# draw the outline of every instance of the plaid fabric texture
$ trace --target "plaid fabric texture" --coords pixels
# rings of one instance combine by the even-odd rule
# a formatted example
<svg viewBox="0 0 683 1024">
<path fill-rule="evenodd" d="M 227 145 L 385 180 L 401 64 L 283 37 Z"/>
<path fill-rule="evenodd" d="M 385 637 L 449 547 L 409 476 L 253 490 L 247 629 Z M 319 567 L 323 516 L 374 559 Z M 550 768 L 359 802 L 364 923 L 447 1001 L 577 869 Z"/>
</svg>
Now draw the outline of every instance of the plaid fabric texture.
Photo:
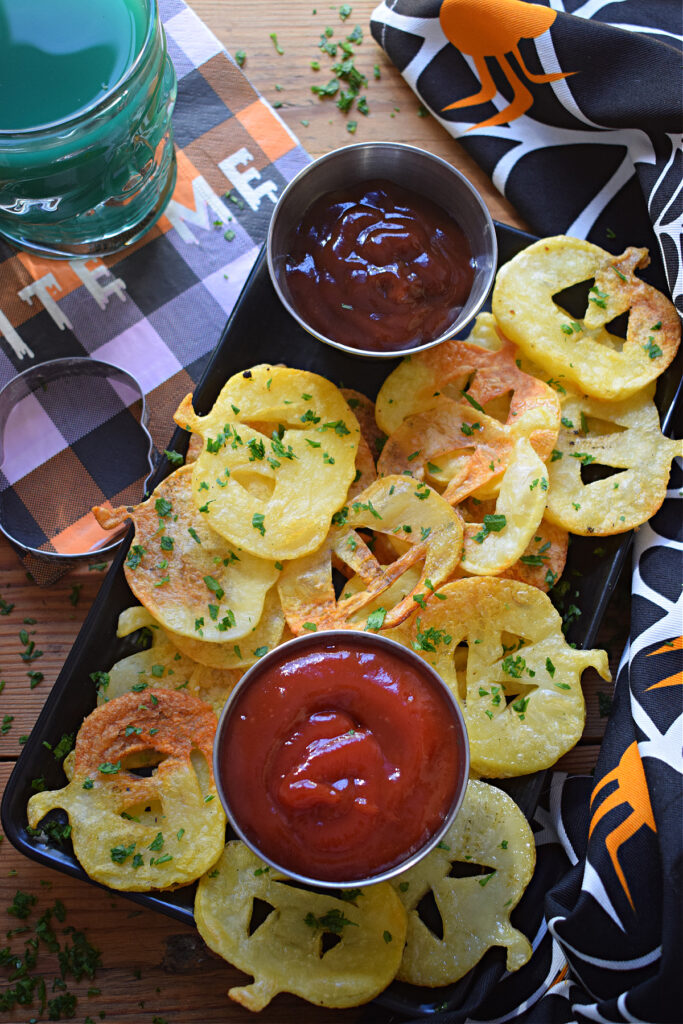
<svg viewBox="0 0 683 1024">
<path fill-rule="evenodd" d="M 178 403 L 197 383 L 265 238 L 272 209 L 284 185 L 309 161 L 306 153 L 278 115 L 252 87 L 219 42 L 183 0 L 160 0 L 160 11 L 178 81 L 178 95 L 173 120 L 179 178 L 172 199 L 158 223 L 131 249 L 101 260 L 48 261 L 14 250 L 0 239 L 0 387 L 27 368 L 62 356 L 90 356 L 123 367 L 139 381 L 147 402 L 150 432 L 157 450 L 164 450 L 173 431 L 172 415 Z M 132 399 L 104 382 L 79 380 L 27 396 L 12 413 L 5 435 L 5 458 L 0 471 L 0 510 L 4 523 L 25 545 L 66 554 L 99 545 L 107 539 L 88 511 L 93 504 L 138 502 L 148 468 L 138 426 L 139 410 Z M 53 501 L 57 492 L 69 500 Z"/>
</svg>

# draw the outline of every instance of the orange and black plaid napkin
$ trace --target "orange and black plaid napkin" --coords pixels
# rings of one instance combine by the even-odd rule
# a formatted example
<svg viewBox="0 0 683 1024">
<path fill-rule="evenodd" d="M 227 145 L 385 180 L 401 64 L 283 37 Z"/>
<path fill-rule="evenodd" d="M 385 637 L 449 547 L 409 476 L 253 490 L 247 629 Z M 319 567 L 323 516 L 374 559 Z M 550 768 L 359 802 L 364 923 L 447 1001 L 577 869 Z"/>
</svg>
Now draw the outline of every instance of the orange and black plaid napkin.
<svg viewBox="0 0 683 1024">
<path fill-rule="evenodd" d="M 682 310 L 683 140 L 683 8 L 666 0 L 568 0 L 528 3 L 521 0 L 385 0 L 372 14 L 371 32 L 433 115 L 466 148 L 539 235 L 564 233 L 586 238 L 616 253 L 630 245 L 646 245 L 680 312 Z M 593 780 L 554 774 L 547 803 L 539 807 L 534 820 L 538 858 L 535 876 L 512 920 L 533 940 L 534 954 L 526 967 L 498 982 L 494 964 L 464 995 L 445 1000 L 444 1013 L 430 1017 L 435 1021 L 607 1024 L 679 1022 L 683 1019 L 683 912 L 683 516 L 681 460 L 674 465 L 665 506 L 635 537 L 631 637 L 620 666 L 613 709 Z M 669 429 L 681 435 L 681 402 Z"/>
<path fill-rule="evenodd" d="M 159 0 L 169 53 L 178 77 L 178 96 L 173 118 L 179 177 L 171 202 L 156 226 L 129 250 L 102 260 L 46 261 L 12 249 L 0 239 L 0 388 L 28 367 L 63 356 L 90 356 L 124 368 L 138 380 L 146 397 L 150 430 L 157 452 L 164 450 L 174 429 L 172 415 L 180 401 L 198 382 L 265 238 L 272 209 L 283 187 L 308 161 L 308 157 L 279 116 L 252 87 L 220 43 L 183 0 Z M 92 504 L 123 504 L 139 502 L 148 468 L 145 452 L 133 443 L 140 402 L 97 380 L 97 393 L 80 382 L 65 403 L 56 401 L 51 387 L 28 395 L 10 417 L 0 478 L 0 509 L 18 540 L 29 547 L 69 554 L 109 540 L 89 513 Z M 47 582 L 64 570 L 29 562 L 38 582 Z M 68 496 L 68 501 L 53 501 L 55 489 Z"/>
</svg>

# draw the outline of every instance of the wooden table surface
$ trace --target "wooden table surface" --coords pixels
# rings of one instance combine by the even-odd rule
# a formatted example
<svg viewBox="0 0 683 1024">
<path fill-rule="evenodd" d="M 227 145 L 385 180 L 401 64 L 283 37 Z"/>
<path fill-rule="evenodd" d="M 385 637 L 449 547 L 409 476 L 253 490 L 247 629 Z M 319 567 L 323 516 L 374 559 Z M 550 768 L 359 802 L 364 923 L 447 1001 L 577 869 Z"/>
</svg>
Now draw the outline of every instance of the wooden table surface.
<svg viewBox="0 0 683 1024">
<path fill-rule="evenodd" d="M 94 981 L 68 985 L 79 996 L 75 1019 L 179 1024 L 247 1021 L 251 1014 L 226 998 L 227 988 L 244 981 L 245 977 L 208 951 L 194 930 L 148 910 L 142 910 L 120 896 L 90 886 L 24 859 L 6 840 L 0 844 L 0 926 L 3 933 L 24 924 L 5 912 L 18 888 L 38 896 L 29 924 L 59 898 L 67 908 L 66 924 L 85 930 L 90 942 L 101 951 L 102 964 Z M 319 56 L 318 38 L 328 23 L 340 35 L 338 8 L 323 2 L 313 14 L 314 0 L 191 0 L 191 5 L 230 51 L 246 51 L 245 73 L 269 101 L 282 104 L 280 112 L 312 158 L 352 141 L 346 129 L 348 118 L 331 103 L 322 103 L 309 89 L 317 80 L 309 62 Z M 4 538 L 0 542 L 0 597 L 15 608 L 0 617 L 0 714 L 6 723 L 0 735 L 0 783 L 3 788 L 21 749 L 21 737 L 29 733 L 104 578 L 104 570 L 77 569 L 46 589 L 32 583 Z M 355 0 L 347 28 L 360 24 L 365 35 L 356 64 L 371 77 L 367 97 L 371 115 L 359 118 L 354 141 L 377 139 L 404 141 L 436 152 L 464 172 L 484 196 L 495 219 L 524 229 L 525 225 L 477 166 L 432 118 L 420 116 L 417 99 L 371 38 L 368 26 L 373 0 Z M 567 771 L 589 772 L 594 765 L 606 721 L 605 708 L 610 688 L 591 671 L 583 676 L 589 714 L 582 742 L 559 763 Z M 335 1012 L 318 1009 L 284 994 L 259 1015 L 262 1021 L 277 1024 L 335 1021 L 387 1023 L 393 1016 L 376 1006 Z M 598 642 L 608 648 L 614 674 L 628 627 L 628 581 L 622 581 Z M 45 653 L 29 666 L 21 658 L 20 630 L 33 630 L 36 646 Z M 59 970 L 56 957 L 42 951 L 36 970 L 44 971 L 49 997 Z M 35 1004 L 0 1013 L 0 1021 L 23 1022 L 39 1016 Z M 45 678 L 31 690 L 27 670 L 40 670 Z M 284 55 L 277 55 L 269 34 L 275 30 Z M 371 70 L 378 64 L 382 78 L 375 80 Z"/>
</svg>

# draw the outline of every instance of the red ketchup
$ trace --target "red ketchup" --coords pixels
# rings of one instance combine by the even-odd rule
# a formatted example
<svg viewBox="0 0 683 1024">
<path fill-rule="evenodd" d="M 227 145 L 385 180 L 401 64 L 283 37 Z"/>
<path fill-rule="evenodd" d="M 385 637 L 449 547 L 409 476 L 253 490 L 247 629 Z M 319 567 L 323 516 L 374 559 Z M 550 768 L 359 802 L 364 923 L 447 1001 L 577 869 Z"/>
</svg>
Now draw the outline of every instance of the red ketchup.
<svg viewBox="0 0 683 1024">
<path fill-rule="evenodd" d="M 462 786 L 466 763 L 465 740 L 449 695 L 423 671 L 414 668 L 409 656 L 375 644 L 360 635 L 347 638 L 311 638 L 301 651 L 283 651 L 282 657 L 267 664 L 239 693 L 222 730 L 218 758 L 221 785 L 233 817 L 243 834 L 261 853 L 287 871 L 322 881 L 352 881 L 372 877 L 402 862 L 425 845 L 443 823 Z"/>
<path fill-rule="evenodd" d="M 452 324 L 468 298 L 474 277 L 471 251 L 465 233 L 446 211 L 427 198 L 388 181 L 373 180 L 322 196 L 308 209 L 295 234 L 286 260 L 286 278 L 293 305 L 309 325 L 325 336 L 350 347 L 374 351 L 398 351 L 437 339 Z"/>
</svg>

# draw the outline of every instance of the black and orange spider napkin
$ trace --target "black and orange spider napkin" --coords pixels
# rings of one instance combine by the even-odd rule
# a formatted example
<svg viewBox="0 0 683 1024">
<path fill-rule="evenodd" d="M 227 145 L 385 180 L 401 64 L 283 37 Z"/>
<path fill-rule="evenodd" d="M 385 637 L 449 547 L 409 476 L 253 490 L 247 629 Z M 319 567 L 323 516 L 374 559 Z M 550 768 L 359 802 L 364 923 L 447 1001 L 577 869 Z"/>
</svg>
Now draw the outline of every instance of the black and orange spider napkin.
<svg viewBox="0 0 683 1024">
<path fill-rule="evenodd" d="M 372 14 L 371 31 L 427 108 L 484 169 L 538 235 L 570 233 L 618 253 L 629 244 L 649 247 L 660 287 L 667 283 L 679 311 L 683 310 L 683 149 L 683 8 L 670 0 L 429 0 L 385 0 Z M 656 516 L 636 533 L 634 549 L 630 643 L 622 658 L 611 715 L 593 779 L 555 774 L 533 823 L 538 854 L 537 871 L 512 921 L 533 939 L 534 955 L 521 970 L 500 980 L 493 967 L 479 972 L 476 986 L 446 999 L 434 1022 L 606 1023 L 683 1021 L 682 920 L 683 876 L 683 472 L 675 462 L 666 502 Z"/>
<path fill-rule="evenodd" d="M 542 4 L 517 0 L 385 0 L 372 14 L 371 31 L 426 107 L 487 172 L 495 184 L 539 235 L 564 233 L 588 239 L 616 253 L 629 244 L 648 247 L 655 261 L 661 256 L 673 301 L 683 311 L 681 241 L 683 206 L 683 135 L 683 7 L 675 0 L 546 0 Z"/>
</svg>

